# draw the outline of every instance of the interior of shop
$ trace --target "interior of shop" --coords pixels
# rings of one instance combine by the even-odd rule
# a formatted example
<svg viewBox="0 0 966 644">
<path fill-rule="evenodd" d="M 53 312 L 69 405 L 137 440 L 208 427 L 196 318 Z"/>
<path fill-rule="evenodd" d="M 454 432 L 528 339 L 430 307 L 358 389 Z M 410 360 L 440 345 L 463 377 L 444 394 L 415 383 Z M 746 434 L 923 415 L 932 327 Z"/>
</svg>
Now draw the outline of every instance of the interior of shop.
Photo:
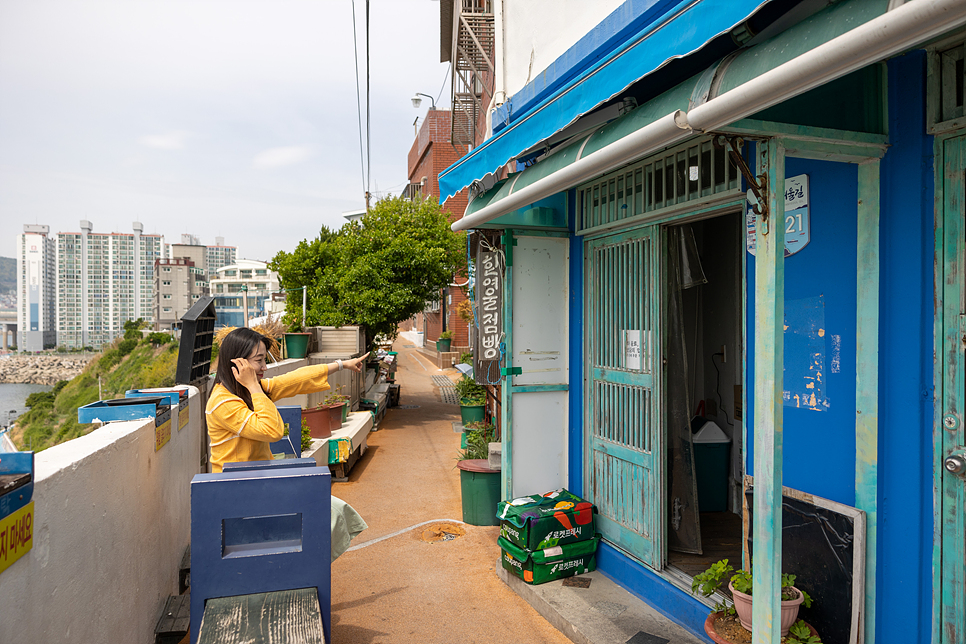
<svg viewBox="0 0 966 644">
<path fill-rule="evenodd" d="M 741 566 L 742 514 L 742 394 L 743 374 L 742 293 L 745 244 L 743 213 L 733 212 L 667 228 L 666 311 L 664 317 L 668 334 L 664 341 L 669 360 L 665 374 L 665 405 L 669 412 L 665 430 L 669 456 L 668 470 L 667 563 L 690 576 L 703 572 L 713 562 L 726 558 L 737 568 Z M 686 463 L 689 449 L 693 458 L 693 470 Z M 690 520 L 692 528 L 681 526 Z"/>
</svg>

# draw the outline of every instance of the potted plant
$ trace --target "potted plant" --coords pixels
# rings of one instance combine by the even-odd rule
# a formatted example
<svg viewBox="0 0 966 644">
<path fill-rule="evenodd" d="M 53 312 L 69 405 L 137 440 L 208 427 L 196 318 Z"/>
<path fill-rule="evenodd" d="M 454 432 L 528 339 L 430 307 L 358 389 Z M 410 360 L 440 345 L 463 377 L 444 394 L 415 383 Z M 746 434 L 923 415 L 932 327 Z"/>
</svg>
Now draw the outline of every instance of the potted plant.
<svg viewBox="0 0 966 644">
<path fill-rule="evenodd" d="M 308 427 L 311 438 L 327 438 L 331 436 L 331 423 L 329 409 L 326 407 L 319 406 L 315 408 L 302 409 L 302 423 Z"/>
<path fill-rule="evenodd" d="M 484 411 L 486 400 L 486 389 L 483 385 L 479 385 L 471 378 L 467 376 L 463 376 L 455 385 L 456 392 L 460 400 L 461 419 L 464 426 L 470 423 L 484 420 Z"/>
<path fill-rule="evenodd" d="M 340 428 L 342 423 L 346 422 L 348 414 L 348 409 L 350 396 L 342 393 L 345 387 L 341 385 L 331 391 L 324 397 L 323 404 L 334 407 L 341 405 L 341 419 Z"/>
<path fill-rule="evenodd" d="M 464 432 L 465 442 L 457 457 L 457 467 L 460 471 L 461 485 L 462 513 L 463 521 L 471 525 L 485 526 L 500 525 L 496 516 L 498 503 L 501 499 L 500 483 L 501 479 L 499 468 L 494 469 L 489 467 L 489 443 L 497 440 L 495 427 L 490 423 L 477 422 L 469 425 Z"/>
<path fill-rule="evenodd" d="M 454 334 L 452 330 L 447 330 L 440 333 L 439 338 L 437 341 L 436 346 L 438 352 L 447 352 L 450 350 L 451 344 Z"/>
<path fill-rule="evenodd" d="M 752 625 L 752 571 L 740 570 L 736 572 L 726 558 L 713 564 L 704 572 L 694 577 L 692 583 L 692 592 L 706 596 L 710 596 L 726 582 L 733 599 L 733 606 L 717 603 L 714 608 L 716 613 L 733 615 L 737 613 L 738 620 L 744 629 L 751 631 Z M 806 592 L 795 587 L 796 575 L 783 573 L 781 580 L 782 597 L 781 618 L 781 637 L 786 637 L 794 625 L 794 632 L 789 639 L 783 640 L 788 644 L 817 644 L 821 641 L 809 626 L 797 618 L 800 606 L 811 607 L 812 599 Z M 710 627 L 713 620 L 709 618 L 706 628 L 709 637 L 715 638 Z M 802 640 L 796 633 L 806 638 Z"/>
<path fill-rule="evenodd" d="M 286 357 L 292 359 L 302 359 L 306 357 L 311 333 L 302 331 L 301 321 L 293 320 L 289 325 L 289 330 L 284 333 L 284 337 L 286 353 Z"/>
</svg>

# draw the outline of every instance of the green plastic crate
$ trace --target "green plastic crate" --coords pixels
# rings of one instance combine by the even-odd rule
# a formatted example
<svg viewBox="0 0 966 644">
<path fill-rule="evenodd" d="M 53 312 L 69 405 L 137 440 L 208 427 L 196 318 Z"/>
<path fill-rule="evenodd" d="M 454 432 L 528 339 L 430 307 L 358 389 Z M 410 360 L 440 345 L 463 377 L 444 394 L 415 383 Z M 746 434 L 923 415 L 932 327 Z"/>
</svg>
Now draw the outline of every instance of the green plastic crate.
<svg viewBox="0 0 966 644">
<path fill-rule="evenodd" d="M 595 534 L 594 515 L 597 509 L 592 504 L 564 489 L 559 489 L 540 495 L 535 495 L 499 502 L 497 515 L 501 522 L 501 537 L 520 548 L 531 551 L 591 539 Z"/>
<path fill-rule="evenodd" d="M 596 570 L 596 550 L 600 535 L 594 537 L 578 542 L 531 552 L 516 546 L 503 537 L 497 539 L 501 549 L 501 559 L 503 567 L 530 584 L 536 585 Z"/>
</svg>

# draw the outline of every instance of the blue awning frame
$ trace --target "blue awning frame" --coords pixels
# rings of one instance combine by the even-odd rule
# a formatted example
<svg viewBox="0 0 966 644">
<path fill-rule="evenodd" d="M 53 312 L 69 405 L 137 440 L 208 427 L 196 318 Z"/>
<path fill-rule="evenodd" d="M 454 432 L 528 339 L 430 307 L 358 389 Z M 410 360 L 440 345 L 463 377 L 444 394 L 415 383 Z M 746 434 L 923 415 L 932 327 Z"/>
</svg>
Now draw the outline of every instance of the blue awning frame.
<svg viewBox="0 0 966 644">
<path fill-rule="evenodd" d="M 617 50 L 555 92 L 536 108 L 439 174 L 440 201 L 444 201 L 477 180 L 495 171 L 535 144 L 546 139 L 571 124 L 581 116 L 613 98 L 644 77 L 673 60 L 694 53 L 715 38 L 732 30 L 746 20 L 770 0 L 684 0 L 658 20 L 646 26 L 623 47 Z"/>
<path fill-rule="evenodd" d="M 851 0 L 835 5 L 796 28 L 801 37 L 790 39 L 787 34 L 748 50 L 727 68 L 732 72 L 719 79 L 726 91 L 712 96 L 701 91 L 711 80 L 712 74 L 702 73 L 689 102 L 696 103 L 684 112 L 677 90 L 687 89 L 690 80 L 588 136 L 565 147 L 470 202 L 463 218 L 451 224 L 454 231 L 471 229 L 607 172 L 664 147 L 679 143 L 698 133 L 710 133 L 873 63 L 881 61 L 966 24 L 966 4 L 961 0 L 917 0 L 889 10 L 887 0 Z M 825 29 L 810 30 L 824 21 Z M 670 111 L 657 119 L 662 107 Z"/>
</svg>

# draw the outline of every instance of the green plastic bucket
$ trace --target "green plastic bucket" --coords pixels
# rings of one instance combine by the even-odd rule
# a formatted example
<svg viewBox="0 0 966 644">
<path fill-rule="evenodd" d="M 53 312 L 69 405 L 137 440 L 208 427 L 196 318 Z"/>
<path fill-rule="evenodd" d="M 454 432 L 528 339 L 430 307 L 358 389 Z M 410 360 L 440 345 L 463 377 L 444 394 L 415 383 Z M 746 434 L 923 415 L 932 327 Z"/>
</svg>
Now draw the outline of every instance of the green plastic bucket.
<svg viewBox="0 0 966 644">
<path fill-rule="evenodd" d="M 487 459 L 471 459 L 457 462 L 457 466 L 460 470 L 463 521 L 467 524 L 481 526 L 497 526 L 500 522 L 496 515 L 498 505 L 501 499 L 501 470 L 490 470 Z"/>
<path fill-rule="evenodd" d="M 468 406 L 460 405 L 460 411 L 462 424 L 465 426 L 473 422 L 482 422 L 484 419 L 484 405 L 476 405 Z"/>
<path fill-rule="evenodd" d="M 301 359 L 306 357 L 310 333 L 286 333 L 284 337 L 287 357 L 291 359 Z"/>
<path fill-rule="evenodd" d="M 436 347 L 438 351 L 442 353 L 449 352 L 450 350 L 452 339 L 438 339 L 436 343 Z"/>
</svg>

